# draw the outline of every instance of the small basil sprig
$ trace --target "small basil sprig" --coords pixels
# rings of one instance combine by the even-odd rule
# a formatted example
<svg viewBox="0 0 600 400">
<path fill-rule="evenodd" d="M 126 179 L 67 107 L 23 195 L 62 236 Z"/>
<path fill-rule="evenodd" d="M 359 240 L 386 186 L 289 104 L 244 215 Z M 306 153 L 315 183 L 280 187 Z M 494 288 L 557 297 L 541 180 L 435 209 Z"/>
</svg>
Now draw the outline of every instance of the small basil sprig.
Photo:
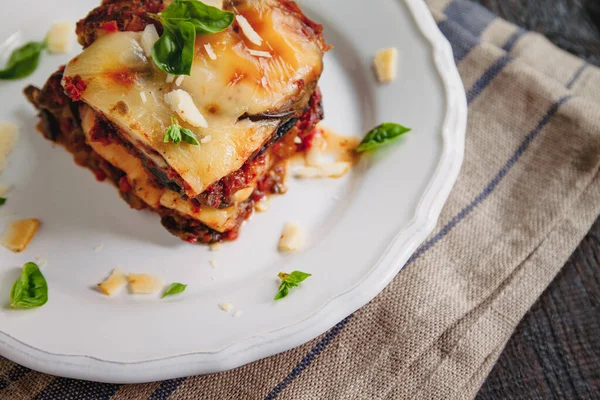
<svg viewBox="0 0 600 400">
<path fill-rule="evenodd" d="M 291 288 L 296 287 L 312 275 L 304 272 L 299 271 L 295 271 L 289 274 L 281 272 L 278 275 L 282 281 L 274 300 L 279 300 L 287 297 Z"/>
<path fill-rule="evenodd" d="M 152 57 L 156 65 L 162 70 L 173 75 L 190 75 L 195 51 L 195 35 L 217 33 L 228 28 L 233 23 L 234 14 L 228 11 L 224 11 L 212 6 L 207 5 L 197 0 L 176 0 L 158 15 L 150 14 L 150 16 L 160 22 L 164 29 L 162 36 L 154 45 L 152 51 Z"/>
<path fill-rule="evenodd" d="M 6 202 L 6 198 L 0 197 L 0 206 L 4 205 Z"/>
<path fill-rule="evenodd" d="M 169 286 L 166 290 L 162 296 L 162 298 L 163 298 L 174 295 L 184 292 L 187 287 L 187 285 L 179 283 L 173 283 L 169 285 Z"/>
<path fill-rule="evenodd" d="M 30 42 L 13 51 L 10 56 L 6 66 L 3 70 L 0 70 L 0 79 L 9 80 L 20 79 L 31 75 L 37 67 L 41 53 L 47 46 L 46 42 Z"/>
<path fill-rule="evenodd" d="M 200 143 L 194 133 L 190 130 L 179 125 L 177 119 L 174 117 L 172 117 L 172 124 L 167 130 L 164 139 L 164 143 L 168 143 L 172 141 L 176 146 L 182 141 L 192 145 L 199 145 Z"/>
<path fill-rule="evenodd" d="M 11 303 L 9 307 L 14 308 L 29 309 L 43 306 L 48 300 L 48 289 L 47 282 L 36 264 L 31 262 L 25 264 L 22 270 L 20 278 L 13 284 L 10 294 Z"/>
<path fill-rule="evenodd" d="M 395 123 L 384 123 L 367 133 L 367 134 L 355 151 L 362 152 L 373 150 L 390 143 L 411 130 L 411 129 Z"/>
</svg>

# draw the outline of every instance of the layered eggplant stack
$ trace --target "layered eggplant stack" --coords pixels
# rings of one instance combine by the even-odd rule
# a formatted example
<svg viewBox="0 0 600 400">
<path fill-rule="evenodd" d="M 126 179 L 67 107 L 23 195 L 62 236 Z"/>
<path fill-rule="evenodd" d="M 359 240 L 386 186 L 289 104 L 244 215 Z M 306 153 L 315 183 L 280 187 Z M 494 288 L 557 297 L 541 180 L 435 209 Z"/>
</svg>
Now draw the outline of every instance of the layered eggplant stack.
<svg viewBox="0 0 600 400">
<path fill-rule="evenodd" d="M 237 238 L 241 224 L 252 213 L 254 202 L 271 193 L 285 193 L 285 161 L 308 147 L 316 125 L 323 117 L 321 97 L 317 84 L 323 68 L 323 54 L 327 49 L 320 26 L 308 19 L 294 2 L 287 0 L 229 0 L 219 4 L 220 8 L 235 14 L 235 21 L 226 29 L 217 33 L 198 35 L 195 40 L 192 66 L 189 74 L 178 76 L 168 75 L 153 62 L 151 50 L 156 39 L 165 29 L 157 18 L 167 5 L 161 0 L 106 0 L 77 25 L 77 34 L 84 51 L 51 76 L 42 89 L 30 86 L 24 92 L 39 111 L 40 119 L 39 129 L 46 138 L 63 146 L 72 153 L 77 164 L 89 168 L 99 181 L 111 181 L 132 208 L 150 210 L 159 214 L 163 224 L 169 231 L 188 242 L 213 243 Z M 169 141 L 165 134 L 174 125 L 193 133 L 195 143 Z"/>
</svg>

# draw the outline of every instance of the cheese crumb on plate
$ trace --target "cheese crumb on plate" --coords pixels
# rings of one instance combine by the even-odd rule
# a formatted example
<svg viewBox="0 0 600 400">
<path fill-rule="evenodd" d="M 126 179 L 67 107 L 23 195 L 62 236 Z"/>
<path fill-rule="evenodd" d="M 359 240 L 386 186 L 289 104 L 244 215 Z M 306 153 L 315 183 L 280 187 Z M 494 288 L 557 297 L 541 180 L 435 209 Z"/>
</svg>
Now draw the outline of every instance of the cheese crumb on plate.
<svg viewBox="0 0 600 400">
<path fill-rule="evenodd" d="M 137 294 L 156 294 L 162 291 L 164 287 L 164 284 L 161 279 L 153 275 L 147 274 L 129 274 L 127 277 L 130 287 L 132 293 Z"/>
<path fill-rule="evenodd" d="M 374 66 L 379 82 L 384 83 L 391 82 L 395 80 L 397 76 L 398 62 L 398 49 L 394 48 L 378 50 L 374 59 Z"/>
<path fill-rule="evenodd" d="M 110 276 L 104 281 L 98 285 L 99 289 L 107 296 L 111 296 L 115 294 L 125 287 L 127 283 L 127 279 L 124 273 L 119 269 L 114 269 Z"/>
<path fill-rule="evenodd" d="M 38 230 L 40 225 L 40 221 L 32 218 L 23 220 L 16 221 L 9 224 L 3 236 L 0 240 L 0 244 L 4 247 L 16 253 L 24 251 Z"/>
<path fill-rule="evenodd" d="M 282 235 L 281 235 L 278 247 L 280 251 L 284 251 L 286 252 L 299 250 L 303 247 L 305 239 L 304 236 L 304 231 L 300 225 L 295 222 L 291 221 L 285 223 Z"/>
</svg>

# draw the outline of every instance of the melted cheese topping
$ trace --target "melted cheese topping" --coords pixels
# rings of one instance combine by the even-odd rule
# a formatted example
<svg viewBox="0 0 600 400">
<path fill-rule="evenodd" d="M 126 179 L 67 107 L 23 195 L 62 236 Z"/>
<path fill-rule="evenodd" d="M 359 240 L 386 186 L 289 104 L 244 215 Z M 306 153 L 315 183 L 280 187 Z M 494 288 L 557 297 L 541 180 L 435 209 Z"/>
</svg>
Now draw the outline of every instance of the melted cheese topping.
<svg viewBox="0 0 600 400">
<path fill-rule="evenodd" d="M 206 207 L 197 207 L 189 200 L 183 200 L 177 192 L 155 186 L 150 177 L 143 166 L 141 161 L 133 156 L 120 144 L 111 143 L 106 145 L 99 142 L 90 140 L 89 134 L 95 122 L 96 114 L 88 108 L 82 115 L 82 128 L 86 136 L 88 145 L 104 159 L 112 165 L 124 172 L 136 195 L 150 207 L 156 209 L 162 206 L 174 210 L 198 220 L 216 231 L 223 232 L 235 228 L 238 211 L 236 206 L 225 209 L 217 209 Z"/>
<path fill-rule="evenodd" d="M 262 45 L 258 46 L 249 41 L 235 23 L 225 31 L 215 34 L 197 36 L 196 51 L 191 74 L 181 84 L 180 89 L 190 94 L 195 105 L 207 121 L 208 128 L 200 128 L 181 123 L 201 137 L 211 136 L 210 142 L 195 146 L 183 144 L 177 146 L 162 141 L 174 113 L 165 100 L 165 94 L 177 89 L 175 82 L 166 83 L 166 74 L 158 69 L 146 55 L 142 46 L 142 32 L 119 32 L 102 36 L 68 64 L 65 70 L 65 82 L 79 75 L 87 85 L 81 99 L 121 127 L 132 143 L 144 151 L 159 166 L 173 168 L 191 188 L 187 194 L 194 198 L 211 184 L 241 167 L 247 159 L 269 139 L 283 120 L 273 118 L 253 121 L 243 116 L 302 109 L 308 101 L 305 85 L 316 81 L 322 72 L 322 58 L 325 46 L 321 40 L 284 0 L 245 0 L 225 7 L 246 18 L 263 40 Z M 253 56 L 248 49 L 270 52 L 271 58 Z M 210 45 L 216 55 L 214 59 L 207 55 L 205 45 Z M 147 103 L 142 102 L 141 91 L 149 94 Z"/>
</svg>

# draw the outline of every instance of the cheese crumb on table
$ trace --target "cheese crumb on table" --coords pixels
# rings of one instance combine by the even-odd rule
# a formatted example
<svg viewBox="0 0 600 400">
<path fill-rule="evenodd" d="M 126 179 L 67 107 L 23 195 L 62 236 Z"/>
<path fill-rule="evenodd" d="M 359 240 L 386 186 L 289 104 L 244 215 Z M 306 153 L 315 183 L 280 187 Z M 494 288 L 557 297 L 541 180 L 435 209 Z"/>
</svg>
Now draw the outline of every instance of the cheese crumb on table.
<svg viewBox="0 0 600 400">
<path fill-rule="evenodd" d="M 137 294 L 155 294 L 160 292 L 164 289 L 164 284 L 161 279 L 155 276 L 148 274 L 129 274 L 127 278 L 129 282 L 130 288 L 132 293 Z"/>
<path fill-rule="evenodd" d="M 387 83 L 392 81 L 396 79 L 397 75 L 398 63 L 398 49 L 394 48 L 378 50 L 374 59 L 374 65 L 375 69 L 379 82 L 383 83 Z"/>
<path fill-rule="evenodd" d="M 66 53 L 70 51 L 72 42 L 74 27 L 72 23 L 68 22 L 58 22 L 53 24 L 48 33 L 46 37 L 46 41 L 49 52 L 57 54 L 62 54 Z"/>
<path fill-rule="evenodd" d="M 16 221 L 9 224 L 3 236 L 0 240 L 0 244 L 4 247 L 16 253 L 24 251 L 38 230 L 40 225 L 40 221 L 32 218 L 33 219 L 28 219 Z"/>
<path fill-rule="evenodd" d="M 303 247 L 305 239 L 304 236 L 304 231 L 300 225 L 296 222 L 290 221 L 285 223 L 284 227 L 283 232 L 280 238 L 278 247 L 280 251 L 284 251 L 286 252 L 299 250 Z"/>
<path fill-rule="evenodd" d="M 127 283 L 127 279 L 124 273 L 119 269 L 114 269 L 109 277 L 104 281 L 98 285 L 99 289 L 107 296 L 111 296 L 115 294 L 124 287 L 125 287 Z"/>
</svg>

